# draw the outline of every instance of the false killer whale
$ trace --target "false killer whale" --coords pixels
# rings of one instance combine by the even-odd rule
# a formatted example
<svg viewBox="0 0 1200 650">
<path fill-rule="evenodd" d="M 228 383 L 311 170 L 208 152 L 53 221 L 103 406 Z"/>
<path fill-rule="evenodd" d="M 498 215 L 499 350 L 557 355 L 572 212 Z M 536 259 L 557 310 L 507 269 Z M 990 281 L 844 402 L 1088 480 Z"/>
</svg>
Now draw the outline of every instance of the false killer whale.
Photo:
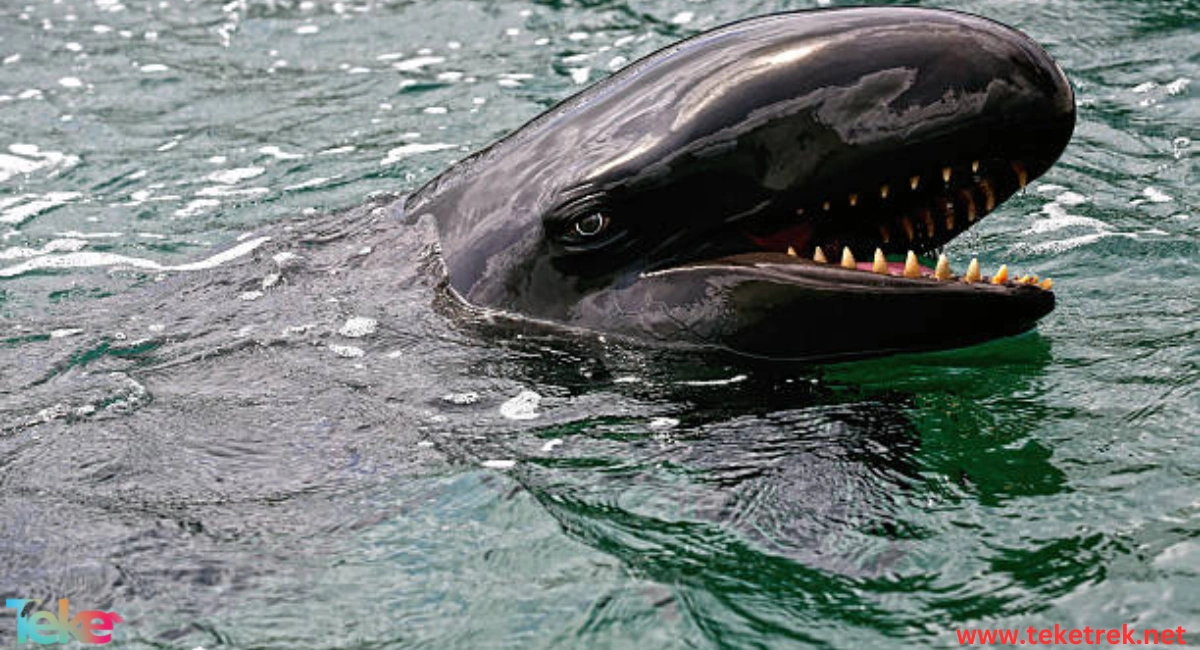
<svg viewBox="0 0 1200 650">
<path fill-rule="evenodd" d="M 1068 144 L 1076 122 L 1074 94 L 1063 72 L 1037 43 L 1010 27 L 966 13 L 918 8 L 848 8 L 774 14 L 726 25 L 659 50 L 559 104 L 500 141 L 450 167 L 407 198 L 408 215 L 433 215 L 450 290 L 471 306 L 504 314 L 672 346 L 711 348 L 771 359 L 838 359 L 962 346 L 1029 330 L 1055 306 L 1049 280 L 1009 276 L 1005 266 L 988 278 L 974 261 L 958 276 L 938 250 L 1050 167 Z"/>
</svg>

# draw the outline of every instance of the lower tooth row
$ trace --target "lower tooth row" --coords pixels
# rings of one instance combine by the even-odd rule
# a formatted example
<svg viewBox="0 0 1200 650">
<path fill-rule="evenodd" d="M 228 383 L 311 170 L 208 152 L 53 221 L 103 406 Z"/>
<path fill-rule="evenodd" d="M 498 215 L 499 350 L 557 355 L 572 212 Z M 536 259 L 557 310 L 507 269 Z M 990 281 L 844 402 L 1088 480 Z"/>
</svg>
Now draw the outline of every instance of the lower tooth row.
<svg viewBox="0 0 1200 650">
<path fill-rule="evenodd" d="M 932 277 L 940 282 L 955 279 L 947 255 L 941 254 Z M 910 250 L 907 254 L 902 275 L 908 278 L 918 278 L 925 277 L 922 272 L 916 254 Z M 1025 274 L 1011 281 L 1011 283 L 1036 286 L 1049 291 L 1053 284 L 1051 278 L 1040 279 L 1035 274 Z M 969 284 L 984 282 L 978 259 L 972 259 L 965 274 L 958 279 Z M 886 258 L 882 250 L 877 248 L 874 254 L 872 272 L 883 275 L 891 275 Z M 998 285 L 1010 284 L 1010 277 L 1007 265 L 1001 265 L 995 274 L 986 280 L 990 283 Z M 850 248 L 844 246 L 840 263 L 842 267 L 851 270 L 857 270 L 857 262 Z M 816 246 L 812 260 L 819 264 L 827 264 L 828 260 L 822 248 Z M 787 254 L 792 257 L 799 257 L 793 247 L 788 247 Z"/>
</svg>

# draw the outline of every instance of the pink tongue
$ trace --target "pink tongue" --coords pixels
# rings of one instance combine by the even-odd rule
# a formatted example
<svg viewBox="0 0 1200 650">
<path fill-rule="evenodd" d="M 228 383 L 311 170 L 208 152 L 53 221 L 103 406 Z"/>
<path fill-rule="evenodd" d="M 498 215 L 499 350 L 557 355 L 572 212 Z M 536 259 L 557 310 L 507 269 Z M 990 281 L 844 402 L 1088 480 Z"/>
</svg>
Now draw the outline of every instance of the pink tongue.
<svg viewBox="0 0 1200 650">
<path fill-rule="evenodd" d="M 887 266 L 890 275 L 902 276 L 904 272 L 904 263 L 898 262 L 888 262 Z M 873 263 L 869 262 L 856 262 L 856 268 L 865 271 L 873 271 Z M 920 267 L 922 275 L 933 275 L 933 270 L 922 265 Z"/>
</svg>

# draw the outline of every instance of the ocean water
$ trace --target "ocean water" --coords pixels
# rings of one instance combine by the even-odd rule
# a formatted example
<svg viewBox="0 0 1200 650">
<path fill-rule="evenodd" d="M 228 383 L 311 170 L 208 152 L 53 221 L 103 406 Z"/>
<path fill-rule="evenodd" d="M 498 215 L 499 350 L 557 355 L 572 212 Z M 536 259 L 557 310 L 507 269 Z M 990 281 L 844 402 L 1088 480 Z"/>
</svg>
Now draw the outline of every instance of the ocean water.
<svg viewBox="0 0 1200 650">
<path fill-rule="evenodd" d="M 429 227 L 396 219 L 394 198 L 614 69 L 677 39 L 737 18 L 838 2 L 560 1 L 33 0 L 0 3 L 0 594 L 120 613 L 114 648 L 850 648 L 958 647 L 958 630 L 984 628 L 1185 628 L 1200 643 L 1200 402 L 1197 397 L 1200 255 L 1196 184 L 1200 3 L 1190 0 L 981 0 L 940 3 L 1015 25 L 1045 45 L 1072 78 L 1080 108 L 1075 139 L 1057 166 L 950 247 L 950 255 L 1054 277 L 1059 305 L 1034 334 L 953 352 L 826 366 L 750 369 L 720 358 L 678 358 L 592 339 L 567 341 L 533 332 L 499 335 L 443 296 Z M 15 611 L 1 610 L 0 644 L 15 644 Z"/>
</svg>

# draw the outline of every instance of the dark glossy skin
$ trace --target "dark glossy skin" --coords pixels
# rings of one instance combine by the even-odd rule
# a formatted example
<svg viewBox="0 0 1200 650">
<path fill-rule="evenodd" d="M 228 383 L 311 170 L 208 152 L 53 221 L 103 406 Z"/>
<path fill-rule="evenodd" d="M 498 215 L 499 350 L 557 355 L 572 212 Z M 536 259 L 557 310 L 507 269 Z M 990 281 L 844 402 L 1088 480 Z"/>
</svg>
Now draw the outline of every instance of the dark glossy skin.
<svg viewBox="0 0 1200 650">
<path fill-rule="evenodd" d="M 1064 149 L 1074 127 L 1074 97 L 1062 72 L 1039 46 L 1017 31 L 981 18 L 953 12 L 910 8 L 857 8 L 781 14 L 743 21 L 691 38 L 651 55 L 552 109 L 508 137 L 446 171 L 410 197 L 409 213 L 435 215 L 451 287 L 472 305 L 576 327 L 679 345 L 711 346 L 771 358 L 832 358 L 959 346 L 1027 330 L 1054 307 L 1053 293 L 1036 288 L 882 276 L 801 261 L 782 254 L 788 244 L 800 249 L 827 244 L 832 262 L 844 244 L 865 261 L 877 245 L 888 252 L 932 252 L 968 226 L 965 201 L 981 213 L 986 183 L 989 203 L 998 203 L 1048 168 Z M 927 218 L 911 241 L 897 235 L 901 213 Z M 955 169 L 954 183 L 940 183 L 945 165 Z M 912 175 L 922 178 L 920 190 L 907 189 Z M 891 231 L 891 241 L 883 241 L 880 225 Z"/>
</svg>

